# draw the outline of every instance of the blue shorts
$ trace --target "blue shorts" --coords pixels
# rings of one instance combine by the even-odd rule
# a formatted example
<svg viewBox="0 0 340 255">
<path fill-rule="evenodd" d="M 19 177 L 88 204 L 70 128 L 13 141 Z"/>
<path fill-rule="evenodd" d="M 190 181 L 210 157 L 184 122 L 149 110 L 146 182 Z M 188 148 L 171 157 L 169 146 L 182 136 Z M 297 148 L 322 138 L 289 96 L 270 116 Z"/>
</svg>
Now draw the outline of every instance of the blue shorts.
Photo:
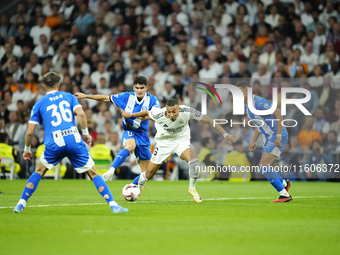
<svg viewBox="0 0 340 255">
<path fill-rule="evenodd" d="M 124 144 L 126 140 L 133 138 L 135 140 L 136 146 L 134 151 L 135 155 L 138 160 L 150 160 L 151 156 L 150 141 L 148 137 L 148 133 L 144 133 L 129 131 L 124 131 L 122 135 L 122 142 L 123 146 L 125 146 Z"/>
<path fill-rule="evenodd" d="M 282 147 L 276 147 L 275 145 L 275 141 L 277 137 L 275 132 L 273 135 L 269 140 L 269 136 L 265 136 L 264 146 L 263 146 L 261 155 L 265 152 L 269 153 L 277 157 L 278 158 L 283 150 L 288 141 L 288 132 L 286 131 L 282 131 L 282 136 L 281 143 Z"/>
<path fill-rule="evenodd" d="M 45 150 L 40 157 L 40 161 L 43 165 L 49 169 L 51 169 L 60 162 L 63 158 L 67 157 L 70 161 L 75 169 L 79 173 L 83 173 L 89 170 L 94 166 L 94 162 L 85 145 L 82 141 L 80 143 L 72 142 L 73 143 L 68 143 L 64 146 L 60 147 L 56 145 L 46 145 Z"/>
</svg>

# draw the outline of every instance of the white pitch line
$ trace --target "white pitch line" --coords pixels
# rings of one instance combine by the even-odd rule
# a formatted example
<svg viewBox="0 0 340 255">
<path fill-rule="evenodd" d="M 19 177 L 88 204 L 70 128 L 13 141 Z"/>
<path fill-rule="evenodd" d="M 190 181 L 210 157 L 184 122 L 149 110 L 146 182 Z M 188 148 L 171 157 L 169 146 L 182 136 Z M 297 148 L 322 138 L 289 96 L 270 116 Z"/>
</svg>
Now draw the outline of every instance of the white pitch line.
<svg viewBox="0 0 340 255">
<path fill-rule="evenodd" d="M 108 203 L 82 203 L 80 204 L 63 204 L 43 205 L 31 205 L 26 207 L 33 207 L 31 208 L 38 207 L 59 207 L 76 206 L 97 205 L 103 205 Z M 273 197 L 244 197 L 242 198 L 219 198 L 207 199 L 203 199 L 203 201 L 212 201 L 231 200 L 252 200 L 261 199 L 259 200 L 268 199 L 273 199 Z M 191 200 L 159 200 L 155 201 L 142 201 L 134 202 L 139 204 L 142 203 L 147 203 L 168 202 L 184 202 L 193 201 Z M 297 197 L 293 197 L 293 199 L 306 198 L 328 198 L 337 197 L 335 196 L 295 196 Z M 3 207 L 0 207 L 0 209 L 7 209 L 15 207 L 13 206 L 7 206 Z M 123 201 L 122 204 L 129 204 L 132 202 Z"/>
</svg>

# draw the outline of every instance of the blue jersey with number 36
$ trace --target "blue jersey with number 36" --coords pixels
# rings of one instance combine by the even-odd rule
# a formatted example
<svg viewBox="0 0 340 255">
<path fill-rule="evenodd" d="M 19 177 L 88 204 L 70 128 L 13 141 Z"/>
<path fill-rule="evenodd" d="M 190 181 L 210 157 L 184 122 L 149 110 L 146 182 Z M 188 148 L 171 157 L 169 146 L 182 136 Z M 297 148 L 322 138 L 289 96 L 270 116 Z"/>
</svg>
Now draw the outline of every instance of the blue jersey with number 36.
<svg viewBox="0 0 340 255">
<path fill-rule="evenodd" d="M 38 124 L 42 124 L 44 129 L 44 144 L 47 146 L 45 147 L 57 145 L 58 147 L 62 147 L 71 142 L 80 143 L 82 140 L 75 125 L 74 111 L 77 107 L 81 107 L 76 97 L 69 93 L 57 91 L 50 91 L 36 103 L 33 108 L 31 113 L 31 117 L 29 123 Z"/>
<path fill-rule="evenodd" d="M 157 108 L 161 108 L 160 107 L 158 99 L 154 96 L 147 93 L 141 101 L 138 101 L 137 97 L 136 97 L 134 92 L 124 92 L 126 93 L 115 94 L 110 96 L 110 100 L 115 106 L 119 107 L 123 110 L 130 113 L 134 113 L 142 111 L 150 111 L 153 107 Z M 134 117 L 130 118 L 123 118 L 123 126 L 124 130 L 133 131 L 139 133 L 143 133 L 148 132 L 149 126 L 149 120 L 141 121 L 139 118 Z"/>
</svg>

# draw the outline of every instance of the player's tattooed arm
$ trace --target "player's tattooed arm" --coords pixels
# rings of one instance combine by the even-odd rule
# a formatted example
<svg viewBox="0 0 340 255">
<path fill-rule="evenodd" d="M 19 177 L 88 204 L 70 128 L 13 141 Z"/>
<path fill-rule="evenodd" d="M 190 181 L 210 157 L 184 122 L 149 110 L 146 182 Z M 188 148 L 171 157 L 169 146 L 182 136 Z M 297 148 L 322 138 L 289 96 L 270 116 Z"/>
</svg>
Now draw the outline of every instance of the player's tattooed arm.
<svg viewBox="0 0 340 255">
<path fill-rule="evenodd" d="M 25 148 L 23 154 L 23 159 L 26 160 L 31 160 L 32 158 L 31 145 L 33 138 L 34 131 L 37 125 L 32 123 L 28 123 L 28 126 L 25 137 Z"/>
<path fill-rule="evenodd" d="M 126 118 L 137 117 L 147 117 L 149 112 L 148 111 L 144 111 L 133 113 L 129 113 L 124 111 L 122 114 L 122 117 Z"/>
<path fill-rule="evenodd" d="M 98 101 L 109 102 L 110 102 L 110 96 L 104 95 L 86 95 L 82 93 L 78 92 L 74 95 L 79 99 L 90 99 Z"/>
<path fill-rule="evenodd" d="M 225 137 L 225 138 L 229 144 L 235 143 L 236 141 L 236 136 L 231 135 L 226 132 L 219 124 L 214 123 L 214 121 L 212 119 L 205 115 L 204 114 L 200 121 L 201 122 L 208 124 L 216 130 Z"/>
</svg>

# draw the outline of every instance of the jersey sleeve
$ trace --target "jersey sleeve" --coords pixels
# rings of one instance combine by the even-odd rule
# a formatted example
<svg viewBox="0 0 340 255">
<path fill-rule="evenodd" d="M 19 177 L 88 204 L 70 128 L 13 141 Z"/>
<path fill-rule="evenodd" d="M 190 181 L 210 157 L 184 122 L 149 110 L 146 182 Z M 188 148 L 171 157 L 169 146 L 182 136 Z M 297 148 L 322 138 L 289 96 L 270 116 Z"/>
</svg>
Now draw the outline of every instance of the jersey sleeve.
<svg viewBox="0 0 340 255">
<path fill-rule="evenodd" d="M 190 119 L 194 119 L 198 121 L 200 121 L 201 120 L 203 116 L 202 113 L 193 108 L 188 108 L 189 110 L 189 117 Z"/>
<path fill-rule="evenodd" d="M 153 107 L 148 113 L 149 117 L 156 122 L 159 121 L 162 116 L 164 116 L 164 109 L 160 109 L 160 108 Z"/>
<path fill-rule="evenodd" d="M 193 108 L 183 105 L 181 105 L 181 110 L 179 111 L 183 112 L 188 119 L 194 119 L 198 121 L 200 121 L 202 119 L 203 115 L 198 111 Z"/>
<path fill-rule="evenodd" d="M 119 107 L 123 109 L 125 108 L 126 100 L 126 95 L 128 95 L 128 93 L 121 93 L 117 94 L 114 94 L 109 97 L 109 98 L 111 102 L 112 103 L 117 107 Z"/>
<path fill-rule="evenodd" d="M 272 107 L 272 103 L 268 100 L 260 97 L 256 97 L 255 102 L 255 108 L 258 110 L 267 110 L 271 108 Z"/>
<path fill-rule="evenodd" d="M 155 108 L 160 108 L 160 104 L 158 98 L 154 96 L 151 96 L 151 100 L 150 109 Z"/>
<path fill-rule="evenodd" d="M 37 104 L 35 105 L 34 105 L 31 111 L 31 117 L 29 121 L 29 123 L 33 124 L 37 124 L 37 125 L 41 123 L 41 116 L 39 110 L 39 105 Z"/>
</svg>

